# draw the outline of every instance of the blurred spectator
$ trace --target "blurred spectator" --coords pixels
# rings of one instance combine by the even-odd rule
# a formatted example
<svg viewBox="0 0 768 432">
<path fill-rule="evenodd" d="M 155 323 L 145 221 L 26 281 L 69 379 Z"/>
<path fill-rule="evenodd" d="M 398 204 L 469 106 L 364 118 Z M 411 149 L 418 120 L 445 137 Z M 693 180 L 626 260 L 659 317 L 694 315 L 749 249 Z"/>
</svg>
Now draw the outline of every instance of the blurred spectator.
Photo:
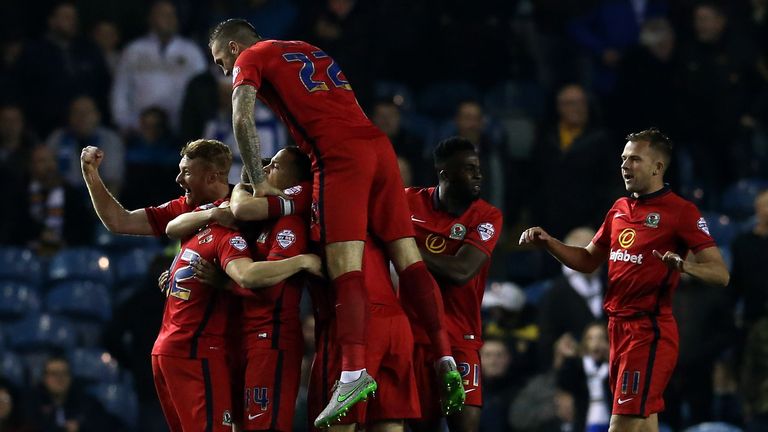
<svg viewBox="0 0 768 432">
<path fill-rule="evenodd" d="M 16 105 L 5 105 L 0 107 L 0 183 L 13 190 L 21 186 L 27 174 L 29 156 L 32 149 L 37 143 L 35 136 L 26 128 L 25 119 L 21 108 Z"/>
<path fill-rule="evenodd" d="M 613 400 L 608 378 L 609 370 L 609 346 L 606 326 L 605 322 L 593 322 L 584 329 L 578 354 L 567 358 L 557 372 L 557 387 L 573 396 L 574 407 L 573 431 L 607 432 L 609 425 Z"/>
<path fill-rule="evenodd" d="M 573 411 L 573 399 L 568 393 L 558 391 L 556 387 L 556 378 L 554 372 L 549 372 L 544 374 L 533 376 L 515 398 L 508 414 L 508 420 L 515 432 L 559 432 L 568 431 L 567 424 L 571 422 Z"/>
<path fill-rule="evenodd" d="M 120 48 L 121 42 L 121 36 L 120 31 L 115 22 L 107 20 L 101 20 L 94 25 L 91 33 L 91 37 L 93 41 L 98 47 L 102 55 L 109 70 L 111 76 L 114 76 L 121 54 Z"/>
<path fill-rule="evenodd" d="M 31 432 L 21 417 L 22 411 L 19 405 L 20 400 L 16 391 L 10 383 L 0 377 L 0 432 Z"/>
<path fill-rule="evenodd" d="M 746 332 L 756 322 L 765 316 L 767 312 L 765 306 L 768 302 L 768 290 L 766 289 L 765 266 L 766 251 L 768 251 L 768 189 L 758 194 L 755 200 L 755 225 L 750 231 L 742 233 L 735 238 L 731 247 L 732 256 L 731 285 L 739 296 L 739 300 L 743 305 L 743 325 Z"/>
<path fill-rule="evenodd" d="M 394 148 L 396 154 L 407 161 L 411 167 L 416 167 L 415 176 L 412 184 L 422 186 L 434 181 L 430 174 L 432 170 L 423 168 L 431 167 L 431 162 L 425 158 L 425 148 L 423 140 L 416 135 L 403 128 L 400 107 L 392 101 L 384 100 L 376 103 L 373 108 L 373 113 L 371 119 L 376 126 L 387 135 Z"/>
<path fill-rule="evenodd" d="M 482 197 L 504 212 L 506 209 L 504 200 L 505 196 L 506 180 L 504 169 L 509 159 L 506 146 L 502 140 L 492 135 L 488 129 L 482 106 L 477 101 L 466 101 L 459 104 L 457 108 L 454 120 L 457 135 L 467 139 L 474 144 L 480 157 L 484 185 L 482 193 Z"/>
<path fill-rule="evenodd" d="M 0 104 L 19 103 L 21 98 L 20 94 L 21 92 L 21 78 L 17 72 L 17 64 L 24 46 L 23 39 L 19 36 L 14 36 L 3 40 L 0 38 Z"/>
<path fill-rule="evenodd" d="M 140 114 L 142 110 L 151 106 L 158 106 L 166 110 L 171 120 L 172 129 L 177 130 L 179 123 L 179 113 L 185 88 L 191 78 L 206 69 L 206 61 L 200 48 L 193 42 L 178 35 L 178 21 L 174 4 L 167 0 L 160 0 L 153 4 L 149 16 L 149 34 L 130 43 L 123 52 L 117 70 L 114 85 L 112 89 L 112 108 L 115 122 L 124 132 L 138 128 Z"/>
<path fill-rule="evenodd" d="M 743 397 L 747 432 L 760 432 L 768 430 L 768 313 L 764 312 L 759 320 L 752 326 L 745 344 L 743 358 L 743 365 L 741 373 L 741 390 Z M 764 303 L 763 307 L 768 309 L 768 303 Z"/>
<path fill-rule="evenodd" d="M 645 22 L 642 27 L 639 45 L 628 50 L 620 66 L 616 94 L 607 113 L 612 124 L 616 124 L 621 131 L 641 130 L 653 125 L 674 135 L 678 103 L 676 72 L 678 68 L 676 52 L 677 41 L 674 29 L 665 18 L 654 18 Z"/>
<path fill-rule="evenodd" d="M 408 160 L 400 156 L 398 156 L 397 160 L 399 169 L 404 188 L 410 187 L 414 186 L 413 179 L 413 171 L 410 164 Z"/>
<path fill-rule="evenodd" d="M 616 70 L 623 56 L 627 49 L 637 44 L 642 24 L 649 19 L 666 15 L 666 2 L 662 0 L 602 0 L 595 8 L 583 15 L 573 19 L 569 27 L 569 32 L 571 36 L 585 51 L 591 69 L 587 74 L 587 82 L 591 82 L 594 90 L 600 94 L 607 94 L 613 89 L 616 79 Z"/>
<path fill-rule="evenodd" d="M 564 334 L 569 334 L 574 338 L 581 336 L 588 324 L 604 317 L 602 306 L 604 290 L 604 282 L 601 276 L 601 268 L 590 274 L 579 273 L 562 265 L 562 275 L 554 280 L 552 286 L 542 297 L 538 305 L 537 321 L 539 329 L 538 357 L 540 366 L 545 370 L 552 366 L 554 343 Z M 594 229 L 583 227 L 570 231 L 563 240 L 567 245 L 584 247 L 590 243 L 595 234 Z"/>
<path fill-rule="evenodd" d="M 547 124 L 541 127 L 531 155 L 531 174 L 537 178 L 537 188 L 528 198 L 531 203 L 532 222 L 543 227 L 554 236 L 562 237 L 572 229 L 579 226 L 599 226 L 606 210 L 619 193 L 614 193 L 620 186 L 619 160 L 615 156 L 620 144 L 612 145 L 607 132 L 597 125 L 590 107 L 588 96 L 582 86 L 571 84 L 560 89 L 556 98 L 557 118 L 553 124 Z M 563 209 L 567 209 L 567 217 L 563 217 Z"/>
<path fill-rule="evenodd" d="M 506 415 L 518 388 L 520 377 L 515 377 L 510 372 L 510 366 L 512 362 L 511 354 L 509 349 L 503 340 L 491 338 L 485 339 L 480 351 L 483 400 L 483 407 L 480 420 L 480 430 L 487 432 L 503 432 L 509 430 Z"/>
<path fill-rule="evenodd" d="M 168 116 L 165 111 L 157 107 L 150 107 L 143 110 L 140 116 L 139 129 L 128 137 L 125 161 L 126 165 L 125 186 L 121 194 L 121 202 L 128 208 L 141 208 L 147 202 L 164 202 L 179 192 L 178 185 L 171 180 L 178 174 L 179 146 L 171 134 Z"/>
<path fill-rule="evenodd" d="M 73 385 L 69 362 L 64 357 L 52 356 L 46 361 L 42 383 L 31 391 L 27 407 L 27 419 L 35 429 L 41 432 L 82 432 L 111 430 L 113 426 L 98 401 L 85 393 L 82 386 Z"/>
<path fill-rule="evenodd" d="M 71 185 L 84 188 L 84 183 L 80 167 L 80 154 L 82 149 L 87 146 L 96 146 L 103 150 L 107 156 L 102 167 L 102 175 L 107 186 L 114 195 L 118 195 L 124 179 L 124 165 L 125 151 L 123 143 L 117 133 L 101 125 L 101 115 L 93 99 L 88 96 L 79 96 L 69 104 L 69 115 L 67 127 L 55 130 L 47 139 L 47 144 L 56 154 L 60 171 Z"/>
<path fill-rule="evenodd" d="M 286 39 L 294 29 L 296 19 L 299 11 L 293 0 L 237 0 L 235 1 L 219 1 L 213 2 L 213 12 L 208 15 L 207 27 L 212 27 L 220 22 L 232 17 L 242 18 L 249 22 L 256 28 L 260 35 L 267 39 Z"/>
<path fill-rule="evenodd" d="M 47 18 L 47 32 L 43 38 L 26 46 L 18 63 L 19 84 L 25 86 L 22 101 L 25 105 L 25 111 L 30 122 L 34 124 L 36 132 L 46 135 L 65 120 L 66 108 L 73 99 L 79 95 L 86 94 L 93 98 L 102 111 L 107 109 L 107 98 L 110 82 L 109 73 L 102 57 L 97 48 L 87 40 L 79 38 L 79 24 L 78 11 L 73 3 L 62 2 L 54 6 Z"/>
<path fill-rule="evenodd" d="M 240 175 L 243 165 L 239 148 L 235 139 L 232 124 L 232 94 L 233 90 L 230 78 L 219 75 L 217 82 L 218 97 L 217 102 L 218 110 L 215 116 L 206 123 L 202 138 L 219 140 L 227 145 L 231 150 L 233 159 L 228 181 L 233 184 L 240 182 Z M 287 144 L 287 133 L 283 124 L 260 100 L 255 103 L 255 123 L 261 143 L 261 155 L 266 158 L 270 158 Z"/>
<path fill-rule="evenodd" d="M 41 145 L 34 148 L 30 154 L 29 169 L 30 175 L 27 183 L 19 190 L 12 191 L 14 205 L 4 212 L 4 218 L 8 218 L 8 222 L 2 224 L 7 230 L 2 236 L 7 242 L 32 248 L 42 255 L 51 255 L 64 246 L 84 245 L 92 241 L 92 213 L 87 206 L 83 194 L 64 180 L 57 168 L 55 156 L 50 148 Z"/>
<path fill-rule="evenodd" d="M 207 123 L 216 117 L 219 110 L 219 81 L 222 75 L 219 66 L 212 63 L 205 70 L 191 78 L 185 89 L 182 104 L 180 110 L 180 123 L 179 136 L 182 144 L 202 137 Z"/>
<path fill-rule="evenodd" d="M 743 424 L 742 412 L 743 412 L 741 395 L 739 391 L 739 370 L 733 350 L 729 350 L 717 359 L 714 365 L 712 374 L 713 386 L 712 419 L 714 421 L 737 425 Z"/>
<path fill-rule="evenodd" d="M 683 132 L 681 141 L 687 145 L 693 161 L 696 178 L 712 191 L 717 192 L 718 188 L 734 180 L 735 167 L 732 163 L 735 150 L 733 144 L 740 122 L 751 107 L 753 97 L 756 93 L 757 73 L 757 57 L 754 45 L 740 37 L 734 29 L 730 29 L 728 18 L 720 5 L 712 1 L 705 1 L 698 4 L 693 11 L 694 38 L 680 50 L 680 78 L 676 91 L 681 97 L 681 114 L 679 119 Z M 712 154 L 720 154 L 716 159 Z"/>
</svg>

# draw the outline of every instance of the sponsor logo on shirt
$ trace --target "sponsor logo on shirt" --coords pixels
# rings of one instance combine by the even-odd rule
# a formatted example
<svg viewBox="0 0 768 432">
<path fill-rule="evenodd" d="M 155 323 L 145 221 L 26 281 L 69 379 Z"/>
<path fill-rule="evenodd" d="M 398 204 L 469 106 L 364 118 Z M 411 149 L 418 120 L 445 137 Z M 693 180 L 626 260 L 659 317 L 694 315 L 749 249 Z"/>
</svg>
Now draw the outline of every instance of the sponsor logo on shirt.
<svg viewBox="0 0 768 432">
<path fill-rule="evenodd" d="M 285 249 L 292 245 L 296 240 L 296 236 L 292 230 L 287 229 L 281 231 L 277 234 L 276 239 L 281 248 Z"/>
<path fill-rule="evenodd" d="M 477 230 L 480 236 L 483 241 L 487 241 L 491 239 L 495 234 L 495 230 L 494 226 L 490 223 L 481 223 L 481 224 L 477 226 Z"/>
<path fill-rule="evenodd" d="M 425 240 L 425 246 L 429 252 L 439 254 L 445 251 L 447 246 L 447 242 L 445 238 L 434 234 L 429 234 Z"/>
<path fill-rule="evenodd" d="M 627 249 L 632 246 L 635 240 L 636 236 L 636 231 L 631 228 L 625 228 L 619 235 L 618 239 L 619 245 L 623 248 Z"/>
<path fill-rule="evenodd" d="M 210 243 L 213 239 L 213 235 L 211 234 L 204 238 L 199 240 L 199 244 L 203 244 Z"/>
<path fill-rule="evenodd" d="M 236 249 L 240 251 L 244 251 L 247 247 L 247 243 L 244 238 L 238 235 L 230 239 L 230 244 Z"/>
<path fill-rule="evenodd" d="M 449 238 L 456 240 L 462 240 L 465 238 L 466 232 L 466 227 L 459 223 L 457 223 L 452 226 Z"/>
<path fill-rule="evenodd" d="M 625 250 L 620 249 L 616 250 L 611 249 L 609 260 L 616 262 L 629 262 L 635 264 L 641 265 L 643 261 L 643 254 L 632 254 Z"/>
<path fill-rule="evenodd" d="M 707 222 L 706 221 L 702 216 L 697 222 L 697 228 L 711 237 Z"/>
</svg>

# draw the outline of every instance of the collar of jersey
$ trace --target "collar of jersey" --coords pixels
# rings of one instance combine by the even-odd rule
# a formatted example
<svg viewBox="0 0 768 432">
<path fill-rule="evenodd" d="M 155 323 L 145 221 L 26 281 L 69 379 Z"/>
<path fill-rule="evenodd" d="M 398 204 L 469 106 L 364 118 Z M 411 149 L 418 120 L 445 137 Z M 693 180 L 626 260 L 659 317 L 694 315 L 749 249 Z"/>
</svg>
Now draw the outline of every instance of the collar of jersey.
<svg viewBox="0 0 768 432">
<path fill-rule="evenodd" d="M 663 187 L 659 190 L 652 193 L 647 194 L 636 197 L 632 194 L 630 194 L 630 199 L 633 199 L 642 201 L 646 201 L 666 194 L 667 193 L 671 192 L 669 184 L 665 183 Z"/>
</svg>

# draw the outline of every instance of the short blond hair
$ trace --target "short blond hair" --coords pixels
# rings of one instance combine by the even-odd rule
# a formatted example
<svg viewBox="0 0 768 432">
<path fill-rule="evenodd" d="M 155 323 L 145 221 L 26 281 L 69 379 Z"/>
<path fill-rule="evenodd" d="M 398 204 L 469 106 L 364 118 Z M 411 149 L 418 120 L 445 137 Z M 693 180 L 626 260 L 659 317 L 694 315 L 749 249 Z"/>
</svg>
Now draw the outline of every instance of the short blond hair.
<svg viewBox="0 0 768 432">
<path fill-rule="evenodd" d="M 195 159 L 199 158 L 211 164 L 216 170 L 228 173 L 232 163 L 232 153 L 228 146 L 221 141 L 210 139 L 200 139 L 191 141 L 184 145 L 180 152 L 181 157 L 185 156 L 189 159 Z"/>
</svg>

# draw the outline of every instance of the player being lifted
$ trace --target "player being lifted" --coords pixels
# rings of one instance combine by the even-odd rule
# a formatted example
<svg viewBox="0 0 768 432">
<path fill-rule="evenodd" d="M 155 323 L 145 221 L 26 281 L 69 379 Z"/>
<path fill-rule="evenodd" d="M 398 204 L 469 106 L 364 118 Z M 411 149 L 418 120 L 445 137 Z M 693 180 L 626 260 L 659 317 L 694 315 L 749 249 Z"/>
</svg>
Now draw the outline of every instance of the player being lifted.
<svg viewBox="0 0 768 432">
<path fill-rule="evenodd" d="M 295 141 L 312 159 L 314 177 L 313 192 L 313 238 L 324 244 L 328 273 L 335 291 L 338 339 L 342 354 L 342 370 L 340 381 L 328 405 L 316 419 L 316 426 L 327 426 L 376 389 L 376 382 L 365 370 L 365 336 L 367 324 L 368 304 L 362 271 L 362 257 L 367 231 L 386 243 L 387 252 L 399 274 L 402 297 L 416 307 L 434 348 L 445 407 L 452 412 L 462 406 L 465 395 L 443 324 L 443 304 L 439 289 L 422 260 L 413 238 L 414 234 L 394 152 L 386 136 L 373 125 L 363 112 L 340 68 L 326 52 L 305 42 L 262 39 L 251 25 L 244 20 L 232 19 L 218 24 L 211 33 L 209 44 L 213 58 L 225 74 L 233 76 L 233 130 L 256 196 L 281 195 L 281 191 L 265 183 L 261 167 L 260 142 L 253 120 L 255 102 L 257 97 L 273 110 L 286 125 Z"/>
<path fill-rule="evenodd" d="M 482 398 L 479 349 L 482 345 L 482 326 L 480 312 L 492 252 L 498 240 L 502 227 L 502 215 L 499 210 L 480 198 L 482 177 L 478 155 L 472 143 L 464 138 L 452 137 L 439 143 L 434 152 L 434 161 L 439 181 L 435 188 L 407 188 L 406 193 L 412 214 L 411 219 L 416 232 L 416 239 L 424 259 L 441 288 L 445 307 L 446 325 L 453 355 L 456 359 L 466 392 L 465 408 L 460 412 L 447 417 L 450 431 L 478 431 Z M 442 414 L 434 398 L 434 376 L 430 372 L 433 356 L 423 329 L 415 324 L 414 329 L 416 343 L 414 361 L 422 411 L 421 421 L 410 423 L 415 431 L 436 431 L 440 429 L 439 419 Z"/>
<path fill-rule="evenodd" d="M 629 135 L 621 157 L 621 171 L 626 189 L 631 196 L 618 199 L 608 212 L 602 225 L 590 244 L 585 247 L 568 246 L 550 236 L 540 227 L 529 228 L 522 233 L 519 243 L 540 245 L 566 266 L 583 273 L 591 273 L 601 264 L 608 260 L 608 285 L 603 306 L 609 318 L 610 365 L 609 377 L 614 399 L 609 431 L 613 432 L 658 431 L 658 413 L 664 410 L 663 392 L 671 376 L 678 357 L 678 330 L 672 311 L 672 296 L 682 272 L 708 283 L 723 286 L 728 284 L 729 274 L 705 221 L 694 204 L 673 193 L 662 180 L 672 157 L 672 145 L 669 139 L 658 130 L 653 128 Z M 694 259 L 685 259 L 690 250 Z"/>
</svg>

